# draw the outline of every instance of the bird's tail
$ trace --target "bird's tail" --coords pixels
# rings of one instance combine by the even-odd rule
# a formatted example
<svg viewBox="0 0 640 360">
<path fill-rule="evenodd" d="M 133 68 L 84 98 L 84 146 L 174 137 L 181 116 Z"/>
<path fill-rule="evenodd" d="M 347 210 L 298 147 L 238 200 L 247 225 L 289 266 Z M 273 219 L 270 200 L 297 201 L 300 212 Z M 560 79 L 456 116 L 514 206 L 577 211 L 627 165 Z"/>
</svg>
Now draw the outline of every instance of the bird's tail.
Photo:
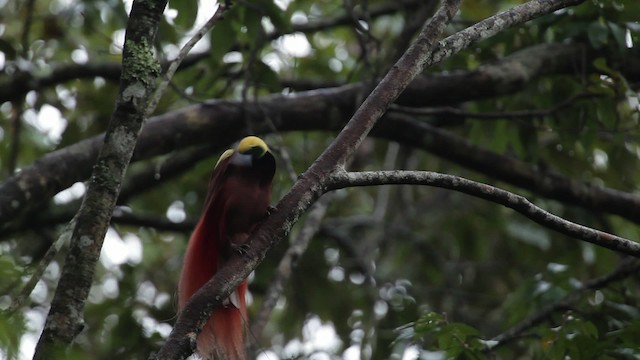
<svg viewBox="0 0 640 360">
<path fill-rule="evenodd" d="M 220 306 L 215 309 L 211 317 L 205 325 L 197 340 L 198 353 L 207 360 L 246 360 L 244 337 L 245 339 L 245 328 L 246 314 L 245 295 L 247 287 L 246 280 L 237 289 L 239 304 L 239 309 L 232 304 L 225 306 Z"/>
</svg>

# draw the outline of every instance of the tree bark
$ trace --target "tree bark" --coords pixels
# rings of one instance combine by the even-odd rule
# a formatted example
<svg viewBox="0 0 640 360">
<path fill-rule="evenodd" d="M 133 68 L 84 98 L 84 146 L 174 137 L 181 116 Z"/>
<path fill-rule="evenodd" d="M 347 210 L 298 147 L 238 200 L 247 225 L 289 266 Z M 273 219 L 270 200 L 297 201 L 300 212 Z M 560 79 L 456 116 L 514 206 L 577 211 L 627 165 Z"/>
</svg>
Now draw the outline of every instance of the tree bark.
<svg viewBox="0 0 640 360">
<path fill-rule="evenodd" d="M 167 0 L 157 1 L 134 1 L 126 31 L 123 55 L 123 66 L 117 103 L 108 126 L 103 145 L 94 168 L 87 192 L 77 215 L 76 222 L 71 239 L 70 247 L 42 334 L 36 348 L 34 359 L 49 359 L 57 352 L 68 346 L 83 328 L 83 315 L 84 307 L 92 283 L 96 265 L 124 175 L 132 155 L 144 119 L 148 101 L 156 86 L 156 80 L 160 72 L 160 65 L 154 57 L 152 46 Z"/>
</svg>

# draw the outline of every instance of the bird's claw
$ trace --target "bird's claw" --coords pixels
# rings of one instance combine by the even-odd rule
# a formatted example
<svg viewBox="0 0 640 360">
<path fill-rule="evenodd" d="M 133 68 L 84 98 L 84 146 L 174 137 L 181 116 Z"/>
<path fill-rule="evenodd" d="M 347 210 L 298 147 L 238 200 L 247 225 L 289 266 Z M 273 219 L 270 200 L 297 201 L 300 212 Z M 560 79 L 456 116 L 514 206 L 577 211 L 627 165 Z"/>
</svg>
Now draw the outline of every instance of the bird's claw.
<svg viewBox="0 0 640 360">
<path fill-rule="evenodd" d="M 232 244 L 231 247 L 233 251 L 240 255 L 246 255 L 250 247 L 248 244 Z"/>
<path fill-rule="evenodd" d="M 267 208 L 267 210 L 265 216 L 266 217 L 276 212 L 277 210 L 277 208 L 273 206 L 269 205 Z"/>
</svg>

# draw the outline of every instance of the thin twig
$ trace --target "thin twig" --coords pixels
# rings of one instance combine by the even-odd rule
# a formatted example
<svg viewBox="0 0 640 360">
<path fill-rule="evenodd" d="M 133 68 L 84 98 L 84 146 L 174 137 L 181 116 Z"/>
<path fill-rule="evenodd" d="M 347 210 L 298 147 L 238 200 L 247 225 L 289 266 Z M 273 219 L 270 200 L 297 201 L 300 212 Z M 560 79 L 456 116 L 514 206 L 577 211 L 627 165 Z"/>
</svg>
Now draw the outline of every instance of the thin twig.
<svg viewBox="0 0 640 360">
<path fill-rule="evenodd" d="M 41 278 L 44 272 L 55 256 L 61 252 L 61 250 L 70 240 L 75 223 L 75 219 L 72 219 L 64 228 L 57 240 L 53 242 L 43 257 L 36 266 L 30 278 L 18 294 L 13 300 L 12 305 L 7 309 L 10 314 L 21 308 L 26 300 L 32 292 L 38 282 Z"/>
<path fill-rule="evenodd" d="M 203 38 L 206 33 L 210 31 L 226 12 L 229 9 L 225 2 L 220 2 L 215 12 L 211 17 L 187 42 L 181 49 L 177 56 L 169 65 L 162 80 L 158 86 L 152 98 L 148 104 L 144 117 L 148 117 L 153 113 L 172 78 L 181 63 L 194 46 Z"/>
<path fill-rule="evenodd" d="M 8 175 L 12 175 L 16 170 L 20 148 L 20 141 L 22 126 L 22 118 L 24 102 L 24 98 L 17 98 L 11 102 L 12 108 L 12 128 L 7 171 Z M 33 19 L 35 0 L 28 0 L 24 5 L 25 18 L 21 36 L 21 55 L 23 59 L 27 59 L 29 55 L 29 40 Z"/>
<path fill-rule="evenodd" d="M 22 99 L 18 99 L 11 103 L 12 111 L 11 122 L 12 126 L 11 131 L 11 141 L 10 145 L 7 169 L 7 174 L 10 176 L 14 174 L 17 167 L 18 158 L 20 149 L 20 139 L 22 127 L 22 121 L 23 107 L 24 103 Z"/>
<path fill-rule="evenodd" d="M 24 12 L 26 16 L 24 20 L 22 33 L 21 36 L 21 43 L 22 47 L 21 52 L 23 57 L 26 58 L 28 52 L 29 46 L 29 40 L 31 28 L 33 22 L 33 18 L 34 10 L 35 0 L 27 0 L 24 5 L 25 9 Z"/>
<path fill-rule="evenodd" d="M 250 333 L 257 339 L 249 344 L 248 349 L 248 354 L 256 354 L 258 346 L 257 340 L 261 335 L 268 320 L 285 286 L 298 262 L 308 247 L 312 239 L 318 232 L 328 206 L 332 199 L 332 194 L 327 194 L 316 202 L 312 207 L 300 231 L 281 259 L 277 268 L 274 276 L 265 294 L 259 311 L 252 324 Z"/>
<path fill-rule="evenodd" d="M 576 102 L 580 100 L 601 97 L 601 94 L 587 93 L 581 93 L 569 97 L 549 108 L 545 109 L 534 109 L 509 111 L 479 112 L 466 111 L 459 108 L 452 107 L 417 108 L 398 105 L 395 104 L 390 107 L 390 111 L 396 111 L 402 113 L 421 116 L 433 116 L 446 115 L 485 120 L 490 120 L 510 118 L 540 118 L 550 116 L 568 107 L 572 106 Z"/>
</svg>

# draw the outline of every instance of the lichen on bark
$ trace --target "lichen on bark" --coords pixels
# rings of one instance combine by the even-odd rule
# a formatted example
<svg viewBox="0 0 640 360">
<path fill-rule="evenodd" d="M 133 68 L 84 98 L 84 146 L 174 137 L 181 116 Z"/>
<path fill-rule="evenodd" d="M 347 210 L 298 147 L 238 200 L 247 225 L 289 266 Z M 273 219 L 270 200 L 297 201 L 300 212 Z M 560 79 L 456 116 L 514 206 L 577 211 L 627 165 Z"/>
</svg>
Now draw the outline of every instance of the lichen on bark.
<svg viewBox="0 0 640 360">
<path fill-rule="evenodd" d="M 146 85 L 149 85 L 150 81 L 155 78 L 160 74 L 161 70 L 160 64 L 154 56 L 152 47 L 144 37 L 138 42 L 132 40 L 128 40 L 125 45 L 125 51 L 129 53 L 127 54 L 131 60 L 128 66 L 123 67 L 122 79 L 128 81 L 139 81 Z"/>
</svg>

